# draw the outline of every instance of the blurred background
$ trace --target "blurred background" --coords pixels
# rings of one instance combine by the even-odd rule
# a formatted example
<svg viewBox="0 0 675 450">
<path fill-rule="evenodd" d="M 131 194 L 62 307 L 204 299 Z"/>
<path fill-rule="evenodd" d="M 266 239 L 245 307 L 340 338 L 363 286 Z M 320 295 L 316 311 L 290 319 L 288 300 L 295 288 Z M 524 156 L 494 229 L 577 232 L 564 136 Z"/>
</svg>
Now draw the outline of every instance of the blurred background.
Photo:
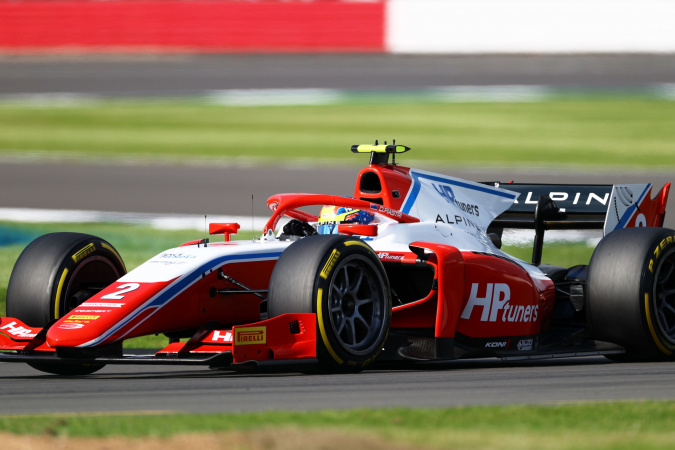
<svg viewBox="0 0 675 450">
<path fill-rule="evenodd" d="M 205 213 L 214 220 L 237 220 L 260 229 L 266 214 L 265 199 L 278 191 L 351 194 L 358 168 L 368 161 L 349 152 L 350 145 L 394 139 L 414 149 L 398 162 L 476 180 L 578 183 L 654 182 L 657 189 L 672 179 L 675 156 L 675 2 L 661 0 L 0 0 L 0 209 L 5 245 L 16 245 L 45 230 L 46 225 L 21 233 L 31 222 L 50 223 L 122 222 L 168 228 L 203 229 Z"/>
</svg>

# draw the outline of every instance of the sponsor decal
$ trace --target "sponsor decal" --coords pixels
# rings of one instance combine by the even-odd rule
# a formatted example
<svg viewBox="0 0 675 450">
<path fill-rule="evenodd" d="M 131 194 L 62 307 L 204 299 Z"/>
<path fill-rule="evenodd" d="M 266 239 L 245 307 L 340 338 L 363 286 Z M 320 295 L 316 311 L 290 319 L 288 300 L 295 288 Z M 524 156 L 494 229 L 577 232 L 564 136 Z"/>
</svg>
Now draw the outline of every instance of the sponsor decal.
<svg viewBox="0 0 675 450">
<path fill-rule="evenodd" d="M 160 264 L 165 266 L 186 264 L 188 262 L 185 260 L 151 260 L 147 262 L 150 264 Z"/>
<path fill-rule="evenodd" d="M 538 305 L 510 305 L 510 288 L 508 284 L 504 283 L 486 283 L 484 296 L 479 296 L 480 283 L 473 283 L 468 301 L 461 315 L 461 319 L 470 319 L 475 306 L 482 308 L 480 319 L 483 322 L 498 322 L 506 323 L 519 322 L 523 323 L 534 322 L 538 319 Z"/>
<path fill-rule="evenodd" d="M 110 310 L 95 310 L 91 309 L 93 310 L 87 310 L 86 313 L 107 313 L 112 311 Z M 77 312 L 79 312 L 78 310 Z"/>
<path fill-rule="evenodd" d="M 444 218 L 441 214 L 437 214 L 436 223 L 459 224 L 463 225 L 467 227 L 476 229 L 480 230 L 479 226 L 470 220 L 462 216 L 456 215 L 452 218 L 447 214 L 444 214 Z"/>
<path fill-rule="evenodd" d="M 90 315 L 72 314 L 64 319 L 63 323 L 88 323 L 96 320 L 101 316 L 97 315 Z"/>
<path fill-rule="evenodd" d="M 518 342 L 517 346 L 518 350 L 523 351 L 532 350 L 533 348 L 533 339 L 523 339 Z"/>
<path fill-rule="evenodd" d="M 161 253 L 149 262 L 154 264 L 171 265 L 176 265 L 185 264 L 191 260 L 196 258 L 196 255 L 179 253 Z"/>
<path fill-rule="evenodd" d="M 378 209 L 381 212 L 389 215 L 395 217 L 400 218 L 402 217 L 402 213 L 400 211 L 394 210 L 391 209 L 380 205 Z"/>
<path fill-rule="evenodd" d="M 478 205 L 471 204 L 460 201 L 456 198 L 452 188 L 446 185 L 437 185 L 433 183 L 431 184 L 437 192 L 449 203 L 454 205 L 464 212 L 477 217 L 480 216 L 479 207 Z"/>
<path fill-rule="evenodd" d="M 404 257 L 404 255 L 393 255 L 387 252 L 380 252 L 376 255 L 382 260 L 387 260 L 402 261 Z"/>
<path fill-rule="evenodd" d="M 227 331 L 215 330 L 208 339 L 212 342 L 221 343 L 232 343 L 233 339 L 233 336 L 231 331 Z"/>
<path fill-rule="evenodd" d="M 101 316 L 95 315 L 71 315 L 66 319 L 75 320 L 95 320 L 99 318 Z"/>
<path fill-rule="evenodd" d="M 253 327 L 235 328 L 235 334 L 234 341 L 235 345 L 266 344 L 266 327 L 262 326 L 263 327 Z"/>
<path fill-rule="evenodd" d="M 95 247 L 93 243 L 91 243 L 86 246 L 77 252 L 71 257 L 75 263 L 79 262 L 87 256 L 95 251 Z"/>
<path fill-rule="evenodd" d="M 79 329 L 84 327 L 84 324 L 80 323 L 63 323 L 58 326 L 59 329 Z"/>
<path fill-rule="evenodd" d="M 158 258 L 165 259 L 194 259 L 198 256 L 190 254 L 174 253 L 163 253 L 159 255 L 158 254 Z"/>
<path fill-rule="evenodd" d="M 78 308 L 99 308 L 97 307 L 106 308 L 120 308 L 126 303 L 111 303 L 89 302 L 85 302 L 78 306 Z"/>
<path fill-rule="evenodd" d="M 326 279 L 332 270 L 336 262 L 340 255 L 340 252 L 335 249 L 334 249 L 323 268 L 320 274 L 321 278 Z"/>
<path fill-rule="evenodd" d="M 599 195 L 592 192 L 584 193 L 578 192 L 574 193 L 562 192 L 558 192 L 551 191 L 548 194 L 551 199 L 556 202 L 568 202 L 572 196 L 571 204 L 576 205 L 580 204 L 589 205 L 594 202 L 596 202 L 606 206 L 608 202 L 610 194 L 609 192 Z M 536 205 L 541 194 L 529 191 L 525 197 L 524 204 Z M 513 203 L 519 203 L 517 199 Z"/>
<path fill-rule="evenodd" d="M 33 333 L 32 330 L 19 325 L 15 321 L 5 325 L 0 328 L 0 331 L 15 337 L 24 338 L 31 338 L 35 337 L 38 333 Z"/>
<path fill-rule="evenodd" d="M 490 348 L 507 349 L 509 344 L 509 341 L 497 341 L 493 342 L 488 342 L 485 344 L 485 348 Z"/>
</svg>

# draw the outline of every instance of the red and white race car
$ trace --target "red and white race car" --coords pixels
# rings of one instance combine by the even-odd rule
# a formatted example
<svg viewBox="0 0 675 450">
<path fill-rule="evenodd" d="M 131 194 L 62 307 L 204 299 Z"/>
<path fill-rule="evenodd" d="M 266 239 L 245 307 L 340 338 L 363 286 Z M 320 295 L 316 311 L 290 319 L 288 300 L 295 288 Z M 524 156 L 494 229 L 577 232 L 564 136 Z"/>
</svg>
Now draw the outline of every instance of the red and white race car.
<svg viewBox="0 0 675 450">
<path fill-rule="evenodd" d="M 76 233 L 53 233 L 38 238 L 24 250 L 13 269 L 7 293 L 7 316 L 0 319 L 0 362 L 26 362 L 37 369 L 56 374 L 88 374 L 108 364 L 201 364 L 215 368 L 236 367 L 272 360 L 289 362 L 314 361 L 326 370 L 361 370 L 374 361 L 411 361 L 488 357 L 515 359 L 604 354 L 616 359 L 671 359 L 675 350 L 675 231 L 661 228 L 670 184 L 652 197 L 652 185 L 544 185 L 480 183 L 395 165 L 395 157 L 409 147 L 377 144 L 351 147 L 354 153 L 370 153 L 370 164 L 358 173 L 353 198 L 318 194 L 278 194 L 267 200 L 272 214 L 259 240 L 230 241 L 240 225 L 232 223 L 210 223 L 210 234 L 225 235 L 222 242 L 194 241 L 161 253 L 128 273 L 116 249 L 102 238 Z M 546 229 L 604 229 L 605 236 L 595 250 L 590 264 L 568 268 L 540 263 Z M 503 228 L 535 229 L 532 264 L 500 251 Z M 148 355 L 124 355 L 122 342 L 128 338 L 163 333 L 169 338 L 167 347 Z M 291 219 L 277 232 L 280 218 Z"/>
</svg>

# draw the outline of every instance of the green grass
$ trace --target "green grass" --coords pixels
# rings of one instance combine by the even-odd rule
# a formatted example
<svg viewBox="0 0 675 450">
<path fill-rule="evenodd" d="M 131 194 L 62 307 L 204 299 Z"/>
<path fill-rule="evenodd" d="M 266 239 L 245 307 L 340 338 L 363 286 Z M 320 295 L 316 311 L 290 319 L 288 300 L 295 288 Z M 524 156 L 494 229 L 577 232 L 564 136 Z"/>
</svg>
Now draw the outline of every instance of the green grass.
<svg viewBox="0 0 675 450">
<path fill-rule="evenodd" d="M 63 437 L 84 436 L 100 437 L 121 435 L 136 437 L 149 436 L 164 437 L 188 433 L 217 433 L 221 432 L 296 428 L 301 425 L 304 433 L 313 429 L 336 431 L 341 434 L 367 433 L 387 442 L 408 443 L 428 448 L 577 449 L 585 448 L 622 449 L 670 448 L 675 440 L 675 401 L 658 402 L 617 402 L 544 406 L 463 407 L 446 409 L 369 409 L 342 411 L 244 413 L 240 414 L 112 415 L 0 416 L 0 430 L 14 433 L 41 434 Z"/>
<path fill-rule="evenodd" d="M 68 156 L 78 158 L 144 158 L 183 161 L 191 159 L 206 160 L 244 157 L 264 161 L 294 158 L 342 160 L 356 164 L 348 149 L 349 145 L 393 138 L 414 148 L 407 160 L 438 161 L 445 165 L 540 166 L 576 165 L 672 168 L 675 164 L 672 156 L 675 149 L 675 102 L 625 97 L 601 98 L 589 97 L 536 103 L 415 103 L 258 107 L 230 107 L 185 101 L 120 100 L 59 107 L 40 107 L 6 103 L 0 105 L 0 155 L 51 157 Z"/>
<path fill-rule="evenodd" d="M 581 264 L 589 264 L 594 248 L 582 242 L 577 242 L 565 243 L 557 242 L 548 244 L 545 243 L 542 256 L 542 263 L 547 264 L 551 264 L 566 267 L 570 267 Z M 503 245 L 502 250 L 511 255 L 527 262 L 531 262 L 532 256 L 532 246 Z"/>
</svg>

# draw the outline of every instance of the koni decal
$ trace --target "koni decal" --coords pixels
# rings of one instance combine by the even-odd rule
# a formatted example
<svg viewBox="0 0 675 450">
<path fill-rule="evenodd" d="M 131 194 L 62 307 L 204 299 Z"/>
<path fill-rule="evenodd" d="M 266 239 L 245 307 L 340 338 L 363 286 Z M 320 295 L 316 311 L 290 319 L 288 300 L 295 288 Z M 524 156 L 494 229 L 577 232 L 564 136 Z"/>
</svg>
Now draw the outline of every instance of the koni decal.
<svg viewBox="0 0 675 450">
<path fill-rule="evenodd" d="M 485 344 L 485 348 L 507 349 L 508 349 L 509 345 L 509 341 L 491 341 L 493 342 L 488 342 Z"/>
</svg>

